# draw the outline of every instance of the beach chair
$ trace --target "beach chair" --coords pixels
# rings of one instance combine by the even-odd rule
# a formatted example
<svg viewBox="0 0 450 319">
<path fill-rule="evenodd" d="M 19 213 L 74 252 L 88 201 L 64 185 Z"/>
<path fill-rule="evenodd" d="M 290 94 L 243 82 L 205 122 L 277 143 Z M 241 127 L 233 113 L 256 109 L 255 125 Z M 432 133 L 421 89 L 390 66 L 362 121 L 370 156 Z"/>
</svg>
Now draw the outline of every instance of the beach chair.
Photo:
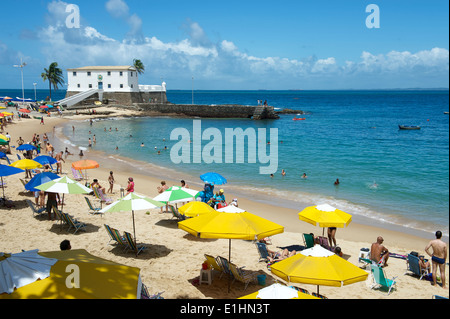
<svg viewBox="0 0 450 319">
<path fill-rule="evenodd" d="M 432 299 L 441 299 L 448 300 L 449 298 L 438 295 L 434 295 L 433 294 Z"/>
<path fill-rule="evenodd" d="M 178 218 L 176 219 L 180 221 L 182 220 L 185 220 L 186 218 L 186 216 L 179 213 L 177 209 L 173 205 L 169 205 L 170 210 L 173 216 L 172 219 L 174 218 Z"/>
<path fill-rule="evenodd" d="M 303 233 L 303 239 L 305 248 L 310 248 L 314 247 L 314 239 L 313 235 L 309 234 Z"/>
<path fill-rule="evenodd" d="M 85 197 L 84 197 L 88 206 L 89 210 L 89 213 L 94 214 L 100 214 L 102 217 L 103 213 L 101 212 L 99 211 L 103 208 L 101 206 L 99 207 L 94 207 L 90 201 L 89 198 Z M 100 203 L 101 205 L 101 202 Z"/>
<path fill-rule="evenodd" d="M 257 279 L 257 273 L 255 272 L 249 271 L 245 271 L 241 268 L 238 268 L 235 264 L 231 263 L 229 263 L 230 270 L 233 276 L 233 282 L 236 280 L 241 282 L 244 283 L 244 291 L 248 286 L 250 282 L 258 280 Z"/>
<path fill-rule="evenodd" d="M 409 272 L 412 272 L 414 276 L 415 275 L 421 278 L 418 279 L 421 280 L 424 276 L 428 274 L 430 272 L 426 269 L 421 269 L 420 265 L 419 264 L 419 258 L 413 255 L 409 254 L 408 253 L 406 262 L 407 268 L 405 274 Z"/>
<path fill-rule="evenodd" d="M 101 189 L 97 187 L 93 187 L 93 191 L 95 195 L 101 202 L 106 204 L 107 205 L 111 204 L 113 201 L 112 199 L 105 196 Z"/>
<path fill-rule="evenodd" d="M 71 170 L 72 168 L 72 173 L 74 180 L 79 181 L 83 179 L 83 177 L 81 173 L 79 173 L 81 172 L 77 170 L 72 167 Z"/>
<path fill-rule="evenodd" d="M 391 279 L 387 278 L 383 268 L 375 264 L 371 264 L 371 270 L 373 277 L 374 282 L 371 287 L 371 289 L 378 287 L 382 289 L 389 289 L 387 294 L 388 296 L 391 291 L 391 290 L 395 285 L 396 287 L 396 280 L 394 280 L 398 277 L 394 277 Z"/>
<path fill-rule="evenodd" d="M 206 259 L 208 264 L 209 264 L 211 269 L 214 270 L 218 271 L 220 273 L 220 277 L 223 275 L 224 271 L 222 266 L 221 265 L 220 260 L 217 259 L 210 255 L 206 254 L 204 255 Z"/>
<path fill-rule="evenodd" d="M 258 250 L 259 255 L 260 257 L 258 262 L 263 261 L 267 262 L 269 260 L 268 257 L 269 255 L 266 244 L 264 243 L 256 242 L 255 244 Z"/>
<path fill-rule="evenodd" d="M 110 228 L 113 235 L 117 243 L 119 243 L 120 247 L 121 245 L 123 249 L 123 251 L 126 251 L 128 249 L 128 245 L 125 238 L 118 230 L 114 228 Z"/>
<path fill-rule="evenodd" d="M 77 233 L 77 231 L 81 229 L 85 231 L 87 230 L 85 229 L 87 225 L 73 218 L 69 214 L 65 213 L 61 213 L 61 214 L 66 220 L 69 226 L 69 230 L 73 228 L 75 229 L 74 233 L 73 234 Z"/>
<path fill-rule="evenodd" d="M 229 265 L 228 260 L 226 258 L 219 256 L 217 258 L 219 261 L 222 268 L 223 273 L 230 275 L 232 275 Z"/>
<path fill-rule="evenodd" d="M 32 192 L 28 190 L 25 188 L 25 187 L 27 183 L 24 179 L 20 178 L 19 179 L 23 185 L 25 190 L 25 192 Z"/>
<path fill-rule="evenodd" d="M 318 293 L 312 292 L 311 295 L 318 298 L 323 299 L 328 299 L 327 297 Z"/>
<path fill-rule="evenodd" d="M 108 244 L 112 242 L 113 240 L 114 244 L 120 244 L 117 240 L 114 233 L 113 232 L 109 225 L 104 224 L 105 228 L 106 229 L 108 234 L 110 238 L 110 242 L 109 240 Z"/>
<path fill-rule="evenodd" d="M 33 216 L 37 215 L 39 216 L 46 211 L 45 207 L 44 207 L 37 209 L 36 208 L 34 204 L 33 204 L 31 200 L 27 199 L 26 200 L 26 201 L 29 206 L 32 210 Z"/>
<path fill-rule="evenodd" d="M 319 241 L 319 245 L 326 249 L 332 251 L 333 253 L 335 248 L 330 246 L 328 241 L 328 237 L 318 236 Z"/>
<path fill-rule="evenodd" d="M 136 256 L 145 249 L 147 248 L 143 245 L 137 246 L 134 239 L 130 233 L 126 232 L 124 232 L 124 236 L 129 249 L 136 253 Z"/>
</svg>

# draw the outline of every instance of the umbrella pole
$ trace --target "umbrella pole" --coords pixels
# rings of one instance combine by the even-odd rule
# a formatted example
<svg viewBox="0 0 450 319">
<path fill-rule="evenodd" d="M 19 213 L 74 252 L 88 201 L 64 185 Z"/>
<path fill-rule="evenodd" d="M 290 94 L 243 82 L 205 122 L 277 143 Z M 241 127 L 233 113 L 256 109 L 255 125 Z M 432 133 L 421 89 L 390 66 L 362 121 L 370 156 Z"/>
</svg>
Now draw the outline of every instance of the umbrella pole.
<svg viewBox="0 0 450 319">
<path fill-rule="evenodd" d="M 229 240 L 229 257 L 228 264 L 232 263 L 231 262 L 231 237 Z M 231 279 L 231 274 L 228 274 L 228 293 L 230 293 Z"/>
<path fill-rule="evenodd" d="M 135 226 L 134 211 L 133 209 L 132 211 L 133 223 L 133 227 L 134 239 L 135 249 L 136 257 L 138 256 L 137 247 L 137 242 L 136 237 Z"/>
</svg>

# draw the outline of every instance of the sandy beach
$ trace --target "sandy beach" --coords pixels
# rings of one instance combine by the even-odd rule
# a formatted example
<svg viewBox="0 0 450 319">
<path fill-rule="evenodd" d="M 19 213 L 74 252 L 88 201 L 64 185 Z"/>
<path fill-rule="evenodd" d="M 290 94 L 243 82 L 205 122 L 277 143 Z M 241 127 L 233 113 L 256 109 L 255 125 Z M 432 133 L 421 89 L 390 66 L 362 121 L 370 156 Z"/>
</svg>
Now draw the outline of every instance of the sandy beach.
<svg viewBox="0 0 450 319">
<path fill-rule="evenodd" d="M 60 242 L 65 239 L 70 240 L 73 249 L 85 249 L 91 254 L 120 263 L 140 268 L 142 280 L 152 293 L 163 292 L 163 297 L 169 299 L 235 299 L 263 288 L 256 283 L 250 284 L 245 291 L 242 283 L 234 281 L 228 294 L 227 289 L 227 279 L 214 273 L 212 285 L 197 284 L 201 266 L 205 259 L 204 254 L 228 257 L 228 239 L 202 239 L 196 238 L 177 227 L 177 222 L 169 213 L 160 213 L 159 209 L 135 212 L 137 242 L 148 246 L 138 257 L 108 244 L 109 238 L 104 226 L 106 224 L 121 231 L 133 231 L 131 213 L 108 213 L 103 216 L 89 214 L 84 195 L 65 195 L 64 210 L 88 225 L 86 232 L 81 231 L 74 235 L 60 228 L 57 222 L 48 220 L 47 216 L 34 217 L 25 200 L 34 200 L 33 194 L 25 191 L 19 178 L 24 178 L 24 173 L 11 176 L 4 177 L 6 198 L 14 203 L 15 207 L 9 209 L 5 207 L 0 207 L 0 252 L 15 253 L 25 250 L 55 251 L 59 249 Z M 431 299 L 433 295 L 449 297 L 449 292 L 440 286 L 433 286 L 431 282 L 406 274 L 406 261 L 399 258 L 390 258 L 385 271 L 389 278 L 397 277 L 396 289 L 388 296 L 382 292 L 370 289 L 371 276 L 365 281 L 338 288 L 321 286 L 320 293 L 331 299 Z M 368 247 L 381 235 L 384 239 L 384 245 L 393 253 L 404 255 L 416 250 L 420 255 L 426 255 L 424 249 L 433 236 L 426 238 L 382 228 L 378 228 L 353 222 L 346 228 L 337 230 L 337 242 L 344 254 L 344 258 L 355 265 L 362 266 L 358 261 L 360 249 Z M 286 232 L 272 237 L 272 244 L 269 248 L 273 250 L 292 245 L 303 245 L 302 233 L 322 234 L 322 229 L 298 220 L 298 210 L 274 206 L 226 192 L 227 198 L 239 197 L 239 207 L 284 226 Z M 153 198 L 158 194 L 157 189 L 161 180 L 166 180 L 168 186 L 180 185 L 180 180 L 147 176 L 125 167 L 119 169 L 106 159 L 99 162 L 101 167 L 88 171 L 90 179 L 97 178 L 102 186 L 107 188 L 109 172 L 114 171 L 115 183 L 113 194 L 107 195 L 115 200 L 120 197 L 119 187 L 125 187 L 129 175 L 135 179 L 135 192 Z M 41 125 L 37 119 L 16 119 L 4 129 L 11 137 L 11 145 L 17 145 L 16 140 L 21 136 L 26 142 L 31 141 L 33 135 L 47 133 L 51 143 L 53 129 L 71 120 L 89 119 L 89 115 L 66 116 L 45 118 L 45 125 Z M 246 269 L 267 275 L 267 285 L 278 279 L 271 274 L 264 262 L 259 262 L 258 252 L 253 242 L 233 239 L 231 260 Z M 63 165 L 63 174 L 72 178 L 71 163 L 80 159 L 78 155 L 67 156 Z M 132 116 L 134 111 L 108 108 L 108 112 L 114 109 L 114 114 L 96 116 Z M 316 285 L 294 284 L 311 292 L 316 291 Z M 12 148 L 12 154 L 7 156 L 13 161 L 17 159 L 16 151 Z M 446 279 L 448 287 L 448 266 L 446 266 Z M 87 195 L 94 202 L 94 196 Z M 98 108 L 100 114 L 103 108 Z M 58 152 L 64 149 L 54 149 Z M 1 164 L 7 164 L 4 159 Z"/>
</svg>

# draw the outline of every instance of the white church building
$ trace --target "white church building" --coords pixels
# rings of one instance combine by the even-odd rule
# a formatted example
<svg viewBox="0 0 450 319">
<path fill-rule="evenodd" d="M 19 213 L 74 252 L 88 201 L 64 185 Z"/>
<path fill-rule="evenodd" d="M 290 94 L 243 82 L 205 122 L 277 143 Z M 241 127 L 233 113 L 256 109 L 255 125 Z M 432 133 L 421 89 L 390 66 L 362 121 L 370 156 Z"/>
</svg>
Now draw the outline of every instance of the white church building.
<svg viewBox="0 0 450 319">
<path fill-rule="evenodd" d="M 160 85 L 139 85 L 138 74 L 134 66 L 124 65 L 126 66 L 89 66 L 67 69 L 68 88 L 67 89 L 66 98 L 59 104 L 68 106 L 76 104 L 88 99 L 109 100 L 116 104 L 123 104 L 128 105 L 134 103 L 164 103 L 167 101 L 166 96 L 166 83 L 164 82 Z"/>
</svg>

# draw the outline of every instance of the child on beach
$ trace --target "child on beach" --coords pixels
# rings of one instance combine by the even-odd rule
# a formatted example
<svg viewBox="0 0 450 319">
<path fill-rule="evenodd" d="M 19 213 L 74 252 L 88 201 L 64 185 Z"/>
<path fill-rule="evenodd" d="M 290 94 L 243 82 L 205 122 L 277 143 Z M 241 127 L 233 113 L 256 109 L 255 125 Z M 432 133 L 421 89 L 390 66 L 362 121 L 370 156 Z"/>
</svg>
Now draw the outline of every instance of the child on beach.
<svg viewBox="0 0 450 319">
<path fill-rule="evenodd" d="M 132 177 L 129 177 L 128 180 L 128 184 L 126 190 L 127 191 L 126 195 L 128 195 L 130 193 L 134 192 L 134 182 Z"/>
<path fill-rule="evenodd" d="M 108 178 L 109 186 L 108 192 L 111 193 L 113 192 L 113 187 L 114 183 L 115 179 L 114 181 L 113 171 L 110 171 L 110 174 Z"/>
</svg>

